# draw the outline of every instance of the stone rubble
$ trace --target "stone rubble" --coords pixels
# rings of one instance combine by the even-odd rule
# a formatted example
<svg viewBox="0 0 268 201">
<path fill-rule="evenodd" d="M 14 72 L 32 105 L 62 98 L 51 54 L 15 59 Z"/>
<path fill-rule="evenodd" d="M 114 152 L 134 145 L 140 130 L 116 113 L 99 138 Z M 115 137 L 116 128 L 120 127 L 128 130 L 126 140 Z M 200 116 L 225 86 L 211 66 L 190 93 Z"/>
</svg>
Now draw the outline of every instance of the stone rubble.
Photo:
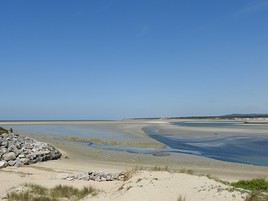
<svg viewBox="0 0 268 201">
<path fill-rule="evenodd" d="M 76 180 L 91 181 L 89 180 L 94 181 L 102 182 L 105 181 L 124 181 L 126 176 L 124 172 L 118 173 L 112 173 L 94 172 L 87 172 L 85 173 L 81 173 L 77 175 L 69 175 L 63 178 L 65 180 L 72 181 Z"/>
<path fill-rule="evenodd" d="M 59 159 L 62 154 L 55 148 L 49 144 L 37 141 L 29 137 L 17 135 L 12 132 L 7 132 L 9 133 L 4 133 L 0 134 L 0 168 L 4 168 L 8 166 L 13 166 L 18 167 L 35 163 L 43 161 Z"/>
</svg>

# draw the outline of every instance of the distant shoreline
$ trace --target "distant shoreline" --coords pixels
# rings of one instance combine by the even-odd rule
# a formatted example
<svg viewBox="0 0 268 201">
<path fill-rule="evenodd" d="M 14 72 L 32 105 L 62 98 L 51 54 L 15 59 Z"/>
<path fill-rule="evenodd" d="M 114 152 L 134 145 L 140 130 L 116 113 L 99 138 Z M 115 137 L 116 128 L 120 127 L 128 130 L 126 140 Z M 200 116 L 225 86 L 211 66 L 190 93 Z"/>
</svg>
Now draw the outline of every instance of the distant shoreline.
<svg viewBox="0 0 268 201">
<path fill-rule="evenodd" d="M 45 119 L 33 120 L 29 119 L 21 120 L 11 120 L 5 119 L 7 120 L 1 120 L 0 118 L 0 123 L 3 122 L 107 122 L 112 121 L 110 122 L 119 121 L 140 120 L 170 120 L 183 119 L 187 119 L 191 120 L 192 119 L 201 119 L 228 120 L 244 120 L 248 119 L 249 120 L 267 120 L 268 122 L 268 114 L 261 114 L 253 113 L 251 114 L 237 114 L 217 115 L 206 115 L 202 116 L 198 115 L 194 116 L 186 116 L 156 117 L 144 117 L 117 119 Z"/>
<path fill-rule="evenodd" d="M 69 122 L 84 121 L 88 122 L 89 121 L 94 121 L 92 122 L 101 121 L 119 121 L 117 120 L 0 120 L 0 124 L 2 122 L 66 122 L 64 121 Z"/>
</svg>

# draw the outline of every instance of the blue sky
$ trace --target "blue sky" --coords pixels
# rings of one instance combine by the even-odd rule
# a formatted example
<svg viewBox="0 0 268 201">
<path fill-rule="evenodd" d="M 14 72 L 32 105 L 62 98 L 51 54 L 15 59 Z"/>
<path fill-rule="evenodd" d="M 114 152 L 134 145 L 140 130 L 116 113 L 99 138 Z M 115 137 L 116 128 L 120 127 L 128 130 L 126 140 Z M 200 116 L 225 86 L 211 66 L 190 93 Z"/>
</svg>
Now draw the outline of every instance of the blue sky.
<svg viewBox="0 0 268 201">
<path fill-rule="evenodd" d="M 268 0 L 110 0 L 63 0 L 29 1 L 13 0 L 0 2 L 0 68 L 1 72 L 0 87 L 1 92 L 0 107 L 0 119 L 118 119 L 132 117 L 201 115 L 212 115 L 232 113 L 268 113 Z"/>
</svg>

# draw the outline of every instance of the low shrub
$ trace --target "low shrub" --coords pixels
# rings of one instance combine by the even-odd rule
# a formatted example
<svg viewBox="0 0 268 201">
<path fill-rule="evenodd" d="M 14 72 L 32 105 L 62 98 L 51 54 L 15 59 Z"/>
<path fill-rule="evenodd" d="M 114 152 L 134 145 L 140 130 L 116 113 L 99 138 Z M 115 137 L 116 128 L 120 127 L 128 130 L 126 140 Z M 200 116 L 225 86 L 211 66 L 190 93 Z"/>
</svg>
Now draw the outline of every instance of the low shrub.
<svg viewBox="0 0 268 201">
<path fill-rule="evenodd" d="M 232 183 L 231 185 L 237 188 L 240 188 L 253 191 L 268 191 L 268 181 L 264 179 L 254 179 L 252 180 L 243 180 L 236 182 Z"/>
</svg>

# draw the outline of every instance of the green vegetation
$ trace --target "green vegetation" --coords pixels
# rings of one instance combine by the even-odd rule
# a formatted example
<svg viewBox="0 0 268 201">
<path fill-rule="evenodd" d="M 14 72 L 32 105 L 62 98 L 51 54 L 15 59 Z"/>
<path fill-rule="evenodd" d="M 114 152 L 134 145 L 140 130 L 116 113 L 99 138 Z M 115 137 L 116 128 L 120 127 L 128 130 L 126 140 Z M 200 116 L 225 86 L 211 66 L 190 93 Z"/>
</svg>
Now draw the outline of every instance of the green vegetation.
<svg viewBox="0 0 268 201">
<path fill-rule="evenodd" d="M 8 130 L 4 129 L 5 128 L 0 127 L 0 135 L 4 133 L 8 133 Z"/>
<path fill-rule="evenodd" d="M 240 188 L 252 191 L 267 191 L 268 193 L 268 181 L 263 179 L 254 179 L 252 180 L 243 180 L 230 184 L 233 186 L 237 188 Z"/>
<path fill-rule="evenodd" d="M 238 188 L 244 189 L 246 190 L 250 190 L 251 192 L 247 198 L 246 201 L 268 201 L 268 181 L 264 179 L 255 179 L 251 180 L 242 180 L 231 184 L 233 187 Z"/>
<path fill-rule="evenodd" d="M 23 191 L 19 192 L 12 192 L 7 195 L 7 197 L 8 201 L 51 201 L 70 200 L 77 201 L 89 195 L 95 196 L 97 193 L 96 189 L 95 189 L 91 187 L 84 187 L 83 189 L 79 189 L 69 186 L 67 186 L 59 185 L 55 187 L 50 189 L 34 184 L 26 184 L 24 185 L 25 189 Z"/>
</svg>

